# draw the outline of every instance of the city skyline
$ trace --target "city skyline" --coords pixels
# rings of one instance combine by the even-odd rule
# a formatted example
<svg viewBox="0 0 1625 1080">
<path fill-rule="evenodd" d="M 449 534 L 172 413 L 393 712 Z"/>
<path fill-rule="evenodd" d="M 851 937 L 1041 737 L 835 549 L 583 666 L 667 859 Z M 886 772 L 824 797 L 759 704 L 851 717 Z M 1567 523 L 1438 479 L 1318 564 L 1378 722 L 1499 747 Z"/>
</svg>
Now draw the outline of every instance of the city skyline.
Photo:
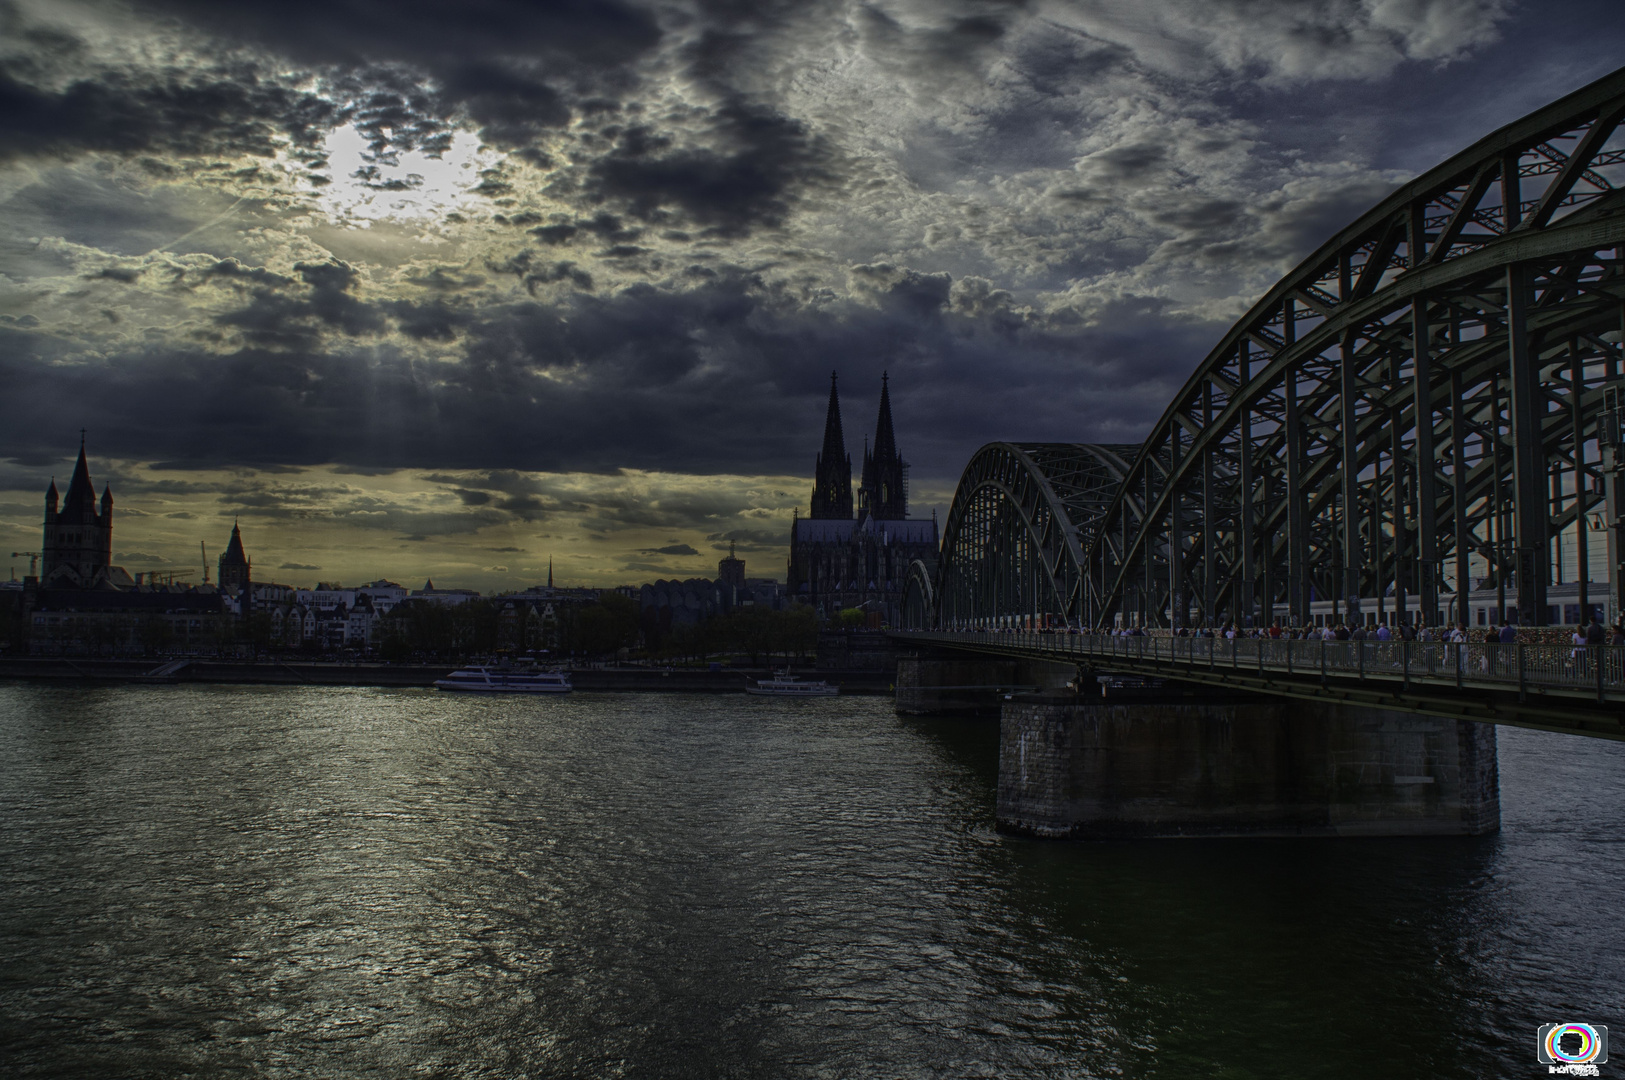
<svg viewBox="0 0 1625 1080">
<path fill-rule="evenodd" d="M 157 0 L 132 4 L 7 4 L 0 65 L 0 369 L 11 407 L 0 441 L 0 541 L 12 552 L 37 548 L 42 494 L 53 473 L 65 481 L 85 427 L 94 474 L 119 500 L 115 560 L 135 571 L 195 566 L 199 539 L 216 551 L 240 515 L 258 576 L 294 583 L 421 575 L 489 592 L 532 584 L 551 555 L 560 577 L 586 586 L 708 574 L 733 542 L 755 575 L 783 577 L 792 513 L 806 510 L 830 367 L 839 367 L 848 415 L 866 422 L 888 369 L 916 518 L 945 507 L 970 453 L 993 438 L 1135 442 L 1229 322 L 1297 259 L 1386 192 L 1489 130 L 1618 66 L 1620 24 L 1600 2 L 1535 6 L 1491 0 L 1303 5 L 1137 3 L 756 6 L 601 4 L 583 8 L 494 7 L 480 25 L 360 0 L 268 10 Z"/>
</svg>

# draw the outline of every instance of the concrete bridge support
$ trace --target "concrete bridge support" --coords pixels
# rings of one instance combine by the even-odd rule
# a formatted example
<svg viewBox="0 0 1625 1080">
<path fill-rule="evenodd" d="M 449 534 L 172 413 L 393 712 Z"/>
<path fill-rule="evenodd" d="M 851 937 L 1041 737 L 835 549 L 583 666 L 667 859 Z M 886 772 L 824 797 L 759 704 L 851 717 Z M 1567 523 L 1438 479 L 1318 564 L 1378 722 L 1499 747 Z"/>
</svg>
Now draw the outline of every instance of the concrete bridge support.
<svg viewBox="0 0 1625 1080">
<path fill-rule="evenodd" d="M 1063 688 L 1074 676 L 1075 668 L 1069 664 L 999 658 L 943 650 L 939 652 L 921 651 L 898 656 L 895 686 L 897 712 L 903 715 L 946 715 L 999 717 L 1007 694 Z"/>
<path fill-rule="evenodd" d="M 1158 837 L 1472 835 L 1496 832 L 1500 826 L 1494 725 L 1421 717 L 1365 708 L 1258 699 L 1217 701 L 1152 690 L 1122 699 L 1054 691 L 1021 695 L 1003 704 L 997 814 L 1000 829 L 1031 836 L 1086 839 Z"/>
</svg>

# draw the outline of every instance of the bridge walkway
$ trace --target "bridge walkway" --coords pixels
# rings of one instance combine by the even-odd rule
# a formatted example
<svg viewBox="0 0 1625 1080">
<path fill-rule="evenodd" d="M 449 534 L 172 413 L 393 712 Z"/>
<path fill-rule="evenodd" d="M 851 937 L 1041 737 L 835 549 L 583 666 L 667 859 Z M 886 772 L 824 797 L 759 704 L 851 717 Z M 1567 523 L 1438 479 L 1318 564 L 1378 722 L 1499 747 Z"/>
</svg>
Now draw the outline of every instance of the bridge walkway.
<svg viewBox="0 0 1625 1080">
<path fill-rule="evenodd" d="M 1205 684 L 1295 698 L 1526 727 L 1611 739 L 1625 739 L 1625 646 L 1348 641 L 1114 635 L 1070 632 L 898 631 L 891 635 L 902 642 L 1065 663 L 1098 670 Z"/>
</svg>

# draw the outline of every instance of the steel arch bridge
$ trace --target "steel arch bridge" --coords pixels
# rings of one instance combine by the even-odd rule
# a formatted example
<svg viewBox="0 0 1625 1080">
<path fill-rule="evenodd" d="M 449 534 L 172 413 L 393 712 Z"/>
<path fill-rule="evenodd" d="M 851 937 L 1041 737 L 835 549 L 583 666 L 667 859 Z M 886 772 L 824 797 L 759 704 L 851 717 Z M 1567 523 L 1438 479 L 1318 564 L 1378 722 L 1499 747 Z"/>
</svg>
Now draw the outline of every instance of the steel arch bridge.
<svg viewBox="0 0 1625 1080">
<path fill-rule="evenodd" d="M 923 621 L 954 628 L 1054 610 L 1077 625 L 1180 625 L 1283 616 L 1307 623 L 1313 601 L 1331 601 L 1342 618 L 1360 617 L 1362 603 L 1414 604 L 1426 618 L 1468 621 L 1468 594 L 1475 585 L 1503 590 L 1524 623 L 1546 623 L 1548 585 L 1577 578 L 1583 607 L 1594 540 L 1586 517 L 1608 501 L 1619 430 L 1613 406 L 1621 384 L 1625 273 L 1625 75 L 1623 69 L 1490 135 L 1404 186 L 1336 235 L 1271 289 L 1216 345 L 1138 448 L 989 445 L 967 467 L 945 527 L 934 612 Z M 1068 451 L 1094 473 L 1063 496 Z M 1612 549 L 1621 505 L 1607 512 Z"/>
<path fill-rule="evenodd" d="M 1084 553 L 1140 447 L 1132 444 L 1034 444 L 994 443 L 977 452 L 963 474 L 943 529 L 941 569 L 934 589 L 937 618 L 944 627 L 982 626 L 1015 616 L 1059 615 L 1076 610 L 1085 593 Z M 914 614 L 924 608 L 904 601 L 911 625 L 923 625 Z"/>
</svg>

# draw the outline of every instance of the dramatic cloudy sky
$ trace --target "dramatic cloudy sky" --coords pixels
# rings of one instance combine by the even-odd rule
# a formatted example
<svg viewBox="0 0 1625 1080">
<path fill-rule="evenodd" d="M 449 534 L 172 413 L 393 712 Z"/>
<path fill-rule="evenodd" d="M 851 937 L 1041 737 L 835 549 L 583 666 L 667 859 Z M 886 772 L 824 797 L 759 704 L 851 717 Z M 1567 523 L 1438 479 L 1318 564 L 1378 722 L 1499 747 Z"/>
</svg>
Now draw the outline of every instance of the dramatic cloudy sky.
<svg viewBox="0 0 1625 1080">
<path fill-rule="evenodd" d="M 132 570 L 194 567 L 200 539 L 217 554 L 238 515 L 259 577 L 294 583 L 381 577 L 498 589 L 536 582 L 552 557 L 566 582 L 608 584 L 714 572 L 719 551 L 736 540 L 752 574 L 781 576 L 791 509 L 806 502 L 831 368 L 840 370 L 850 452 L 873 427 L 881 370 L 888 370 L 918 515 L 946 506 L 962 464 L 989 439 L 1136 440 L 1231 319 L 1301 257 L 1396 184 L 1504 123 L 1625 63 L 1625 14 L 1617 0 L 1149 0 L 292 0 L 0 1 L 0 545 L 37 547 L 43 487 L 68 473 L 84 427 L 97 479 L 114 483 L 117 560 Z"/>
</svg>

